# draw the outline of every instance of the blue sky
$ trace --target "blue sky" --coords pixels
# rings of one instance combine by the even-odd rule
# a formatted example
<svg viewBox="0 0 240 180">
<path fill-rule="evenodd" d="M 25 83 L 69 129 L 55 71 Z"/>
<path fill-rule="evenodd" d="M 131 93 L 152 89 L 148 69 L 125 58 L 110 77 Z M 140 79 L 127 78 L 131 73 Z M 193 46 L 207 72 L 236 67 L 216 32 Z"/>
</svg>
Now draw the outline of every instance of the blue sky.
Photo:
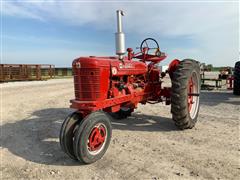
<svg viewBox="0 0 240 180">
<path fill-rule="evenodd" d="M 116 10 L 121 9 L 125 11 L 125 15 L 123 18 L 123 28 L 126 35 L 126 46 L 134 48 L 138 46 L 145 37 L 152 37 L 157 39 L 160 45 L 160 49 L 168 54 L 168 58 L 163 64 L 168 64 L 172 59 L 177 58 L 181 59 L 188 58 L 192 58 L 208 64 L 213 64 L 219 66 L 233 65 L 239 58 L 239 1 L 177 1 L 166 2 L 156 1 L 149 2 L 143 1 L 132 2 L 124 1 L 113 2 L 109 1 L 102 2 L 92 1 L 45 1 L 8 1 L 6 0 L 1 2 L 2 26 L 2 56 L 1 63 L 30 63 L 53 64 L 61 67 L 70 66 L 73 59 L 80 56 L 96 55 L 101 56 L 107 55 L 111 56 L 115 54 L 114 34 L 116 30 Z"/>
</svg>

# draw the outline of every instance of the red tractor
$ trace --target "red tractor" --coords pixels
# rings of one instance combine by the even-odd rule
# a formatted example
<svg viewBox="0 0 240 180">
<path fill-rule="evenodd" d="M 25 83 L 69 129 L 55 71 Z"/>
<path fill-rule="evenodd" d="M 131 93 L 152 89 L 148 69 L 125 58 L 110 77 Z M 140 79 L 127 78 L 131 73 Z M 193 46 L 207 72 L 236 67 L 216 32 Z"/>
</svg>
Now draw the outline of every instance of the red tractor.
<svg viewBox="0 0 240 180">
<path fill-rule="evenodd" d="M 144 104 L 148 103 L 153 104 L 165 101 L 166 105 L 171 105 L 172 118 L 176 125 L 181 129 L 188 129 L 194 127 L 197 120 L 199 109 L 200 79 L 200 67 L 198 62 L 191 59 L 187 59 L 180 61 L 176 59 L 171 62 L 166 72 L 161 72 L 158 63 L 164 60 L 166 57 L 165 53 L 161 52 L 157 41 L 151 38 L 145 39 L 141 44 L 139 53 L 134 53 L 131 48 L 126 49 L 128 53 L 125 57 L 125 39 L 122 30 L 122 22 L 123 11 L 117 10 L 117 18 L 116 49 L 117 56 L 113 57 L 97 57 L 93 56 L 87 57 L 81 57 L 74 60 L 72 64 L 74 76 L 75 99 L 71 100 L 70 107 L 77 110 L 67 117 L 62 125 L 60 136 L 60 142 L 62 150 L 71 158 L 87 164 L 92 163 L 100 159 L 106 151 L 110 143 L 112 132 L 111 121 L 111 117 L 119 119 L 128 117 L 137 107 L 139 103 Z M 165 76 L 167 72 L 171 79 L 172 87 L 162 87 L 162 80 Z M 153 44 L 156 46 L 149 46 Z"/>
</svg>

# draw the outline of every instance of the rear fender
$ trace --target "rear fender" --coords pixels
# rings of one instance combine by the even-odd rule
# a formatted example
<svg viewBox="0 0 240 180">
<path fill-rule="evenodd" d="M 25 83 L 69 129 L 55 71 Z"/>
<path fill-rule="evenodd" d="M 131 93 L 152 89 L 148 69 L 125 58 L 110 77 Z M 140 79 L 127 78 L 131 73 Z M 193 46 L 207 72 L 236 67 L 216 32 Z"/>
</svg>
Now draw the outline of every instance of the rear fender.
<svg viewBox="0 0 240 180">
<path fill-rule="evenodd" d="M 169 65 L 167 72 L 168 72 L 170 77 L 171 79 L 173 75 L 173 71 L 174 73 L 176 69 L 180 62 L 180 60 L 176 59 L 174 59 L 174 61 L 173 59 Z"/>
</svg>

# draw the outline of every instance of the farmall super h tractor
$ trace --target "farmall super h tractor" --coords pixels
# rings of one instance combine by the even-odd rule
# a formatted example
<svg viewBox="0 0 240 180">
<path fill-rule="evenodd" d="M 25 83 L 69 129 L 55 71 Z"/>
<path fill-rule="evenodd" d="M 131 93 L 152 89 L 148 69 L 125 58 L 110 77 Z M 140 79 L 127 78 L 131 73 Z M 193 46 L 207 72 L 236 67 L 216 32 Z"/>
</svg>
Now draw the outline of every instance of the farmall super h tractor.
<svg viewBox="0 0 240 180">
<path fill-rule="evenodd" d="M 166 72 L 160 72 L 158 64 L 166 58 L 165 53 L 161 52 L 157 41 L 151 38 L 145 39 L 141 44 L 139 53 L 134 53 L 131 47 L 127 49 L 127 56 L 124 56 L 125 50 L 124 34 L 122 31 L 122 19 L 123 12 L 118 9 L 117 14 L 116 52 L 117 57 L 97 57 L 93 56 L 87 57 L 81 57 L 74 60 L 72 64 L 74 76 L 75 99 L 71 100 L 70 107 L 77 110 L 67 117 L 62 125 L 60 136 L 60 142 L 62 150 L 71 158 L 79 161 L 83 163 L 92 163 L 100 159 L 106 151 L 110 143 L 112 133 L 111 118 L 121 119 L 130 116 L 139 103 L 144 104 L 148 103 L 153 104 L 163 102 L 171 106 L 172 119 L 180 129 L 188 129 L 194 127 L 197 119 L 199 108 L 200 80 L 200 67 L 197 61 L 190 59 L 185 59 L 181 61 L 176 59 L 171 62 Z M 162 80 L 167 72 L 171 79 L 172 87 L 162 87 Z M 150 44 L 155 44 L 155 46 L 150 47 Z"/>
</svg>

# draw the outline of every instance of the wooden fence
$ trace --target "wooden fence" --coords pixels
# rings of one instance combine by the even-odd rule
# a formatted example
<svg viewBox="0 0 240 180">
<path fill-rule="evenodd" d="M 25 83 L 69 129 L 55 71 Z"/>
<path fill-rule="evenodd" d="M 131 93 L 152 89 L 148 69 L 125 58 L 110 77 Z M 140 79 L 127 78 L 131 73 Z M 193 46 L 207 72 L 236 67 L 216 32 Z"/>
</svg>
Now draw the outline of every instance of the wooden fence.
<svg viewBox="0 0 240 180">
<path fill-rule="evenodd" d="M 53 78 L 55 74 L 55 67 L 54 65 L 38 64 L 0 64 L 0 81 L 9 81 L 36 80 L 41 80 Z"/>
</svg>

